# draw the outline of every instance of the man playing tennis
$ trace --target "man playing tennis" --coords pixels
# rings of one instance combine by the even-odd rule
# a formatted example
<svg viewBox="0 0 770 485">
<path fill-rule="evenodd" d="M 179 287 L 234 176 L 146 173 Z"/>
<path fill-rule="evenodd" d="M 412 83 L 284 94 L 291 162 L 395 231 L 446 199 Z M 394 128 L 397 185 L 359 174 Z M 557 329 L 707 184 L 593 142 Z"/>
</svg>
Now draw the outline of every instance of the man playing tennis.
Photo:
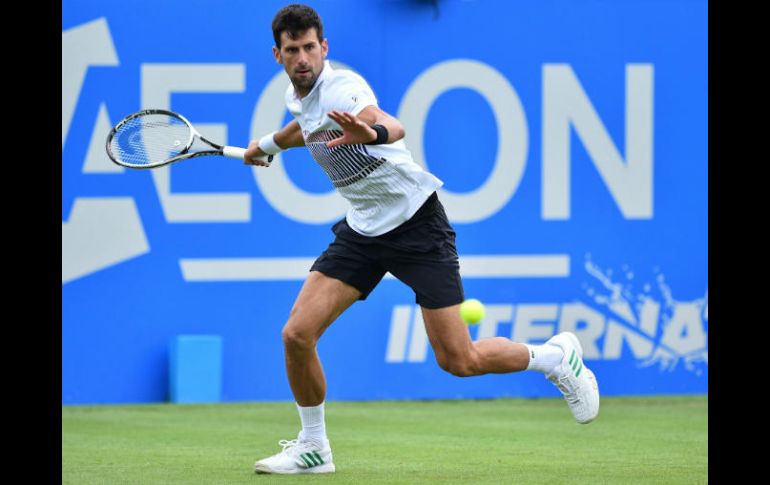
<svg viewBox="0 0 770 485">
<path fill-rule="evenodd" d="M 404 129 L 399 121 L 379 108 L 374 93 L 365 80 L 351 71 L 332 69 L 326 58 L 329 49 L 318 14 L 309 6 L 293 4 L 282 8 L 273 19 L 274 57 L 291 79 L 285 95 L 286 105 L 295 119 L 280 130 L 251 142 L 244 157 L 245 164 L 267 166 L 266 162 L 251 159 L 305 145 L 350 206 L 345 218 L 333 225 L 335 239 L 313 264 L 282 331 L 288 380 L 297 404 L 302 427 L 296 440 L 281 440 L 282 451 L 255 464 L 258 473 L 326 473 L 336 471 L 324 421 L 325 378 L 315 345 L 328 326 L 357 300 L 364 300 L 388 271 L 411 287 L 422 310 L 426 331 L 440 368 L 461 377 L 526 370 L 539 370 L 562 391 L 577 422 L 588 423 L 599 414 L 599 390 L 593 373 L 583 365 L 581 344 L 573 334 L 564 331 L 541 345 L 520 344 L 499 336 L 473 342 L 458 310 L 464 298 L 453 229 L 435 192 L 443 183 L 413 161 L 403 141 Z"/>
</svg>

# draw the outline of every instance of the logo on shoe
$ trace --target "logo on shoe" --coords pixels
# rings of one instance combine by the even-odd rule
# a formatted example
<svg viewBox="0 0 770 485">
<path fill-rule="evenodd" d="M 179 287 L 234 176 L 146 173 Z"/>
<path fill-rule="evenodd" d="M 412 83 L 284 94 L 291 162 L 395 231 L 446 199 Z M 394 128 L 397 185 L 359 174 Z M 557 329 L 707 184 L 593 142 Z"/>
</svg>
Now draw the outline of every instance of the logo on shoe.
<svg viewBox="0 0 770 485">
<path fill-rule="evenodd" d="M 575 375 L 575 377 L 579 377 L 582 370 L 583 366 L 582 360 L 578 357 L 574 348 L 571 350 L 571 354 L 568 363 L 570 367 Z"/>
<path fill-rule="evenodd" d="M 318 466 L 324 463 L 323 459 L 320 456 L 316 451 L 304 453 L 299 455 L 300 457 L 308 468 L 315 467 L 313 466 Z"/>
</svg>

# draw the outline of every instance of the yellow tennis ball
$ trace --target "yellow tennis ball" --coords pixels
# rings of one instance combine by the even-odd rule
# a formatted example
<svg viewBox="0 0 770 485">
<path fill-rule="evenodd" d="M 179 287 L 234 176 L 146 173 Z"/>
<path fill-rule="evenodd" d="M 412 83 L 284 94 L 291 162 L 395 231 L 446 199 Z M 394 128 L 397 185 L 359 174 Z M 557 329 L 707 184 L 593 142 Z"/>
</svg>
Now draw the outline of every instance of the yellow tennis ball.
<svg viewBox="0 0 770 485">
<path fill-rule="evenodd" d="M 484 305 L 477 299 L 466 299 L 460 306 L 460 314 L 462 319 L 469 324 L 475 324 L 480 322 L 484 318 L 485 312 Z"/>
</svg>

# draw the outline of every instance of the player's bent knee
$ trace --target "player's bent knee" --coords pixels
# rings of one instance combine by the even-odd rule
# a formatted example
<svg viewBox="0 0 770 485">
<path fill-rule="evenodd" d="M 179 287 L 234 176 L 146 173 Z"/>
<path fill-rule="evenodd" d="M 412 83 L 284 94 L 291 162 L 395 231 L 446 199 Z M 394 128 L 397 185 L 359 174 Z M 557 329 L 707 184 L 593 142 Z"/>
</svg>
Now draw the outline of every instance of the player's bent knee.
<svg viewBox="0 0 770 485">
<path fill-rule="evenodd" d="M 465 358 L 454 358 L 442 355 L 441 356 L 437 355 L 437 361 L 441 369 L 457 377 L 467 377 L 474 376 L 479 374 L 476 367 L 471 359 Z"/>
<path fill-rule="evenodd" d="M 292 350 L 309 350 L 315 347 L 317 340 L 316 336 L 300 330 L 296 327 L 288 324 L 284 326 L 282 333 L 282 338 L 285 348 Z"/>
<path fill-rule="evenodd" d="M 448 372 L 455 376 L 460 377 L 469 377 L 474 376 L 478 374 L 474 368 L 467 365 L 461 364 L 459 365 L 451 365 L 448 370 Z"/>
</svg>

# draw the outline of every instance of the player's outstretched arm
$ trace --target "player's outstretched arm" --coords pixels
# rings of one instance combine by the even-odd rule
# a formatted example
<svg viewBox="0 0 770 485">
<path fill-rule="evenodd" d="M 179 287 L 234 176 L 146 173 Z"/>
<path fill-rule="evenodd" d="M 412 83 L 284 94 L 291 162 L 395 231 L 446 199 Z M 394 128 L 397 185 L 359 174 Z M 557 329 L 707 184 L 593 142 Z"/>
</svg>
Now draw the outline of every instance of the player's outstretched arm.
<svg viewBox="0 0 770 485">
<path fill-rule="evenodd" d="M 254 157 L 263 158 L 270 154 L 276 154 L 283 150 L 294 147 L 300 147 L 305 145 L 299 124 L 295 119 L 280 130 L 266 135 L 258 140 L 252 140 L 249 144 L 246 152 L 244 156 L 244 163 L 248 165 L 269 166 L 269 163 L 262 160 L 253 160 Z"/>
<path fill-rule="evenodd" d="M 356 116 L 350 113 L 335 111 L 328 113 L 329 118 L 335 121 L 343 129 L 343 135 L 327 143 L 329 148 L 344 144 L 367 144 L 378 140 L 378 132 L 371 126 L 376 125 L 384 126 L 387 131 L 387 138 L 379 143 L 392 143 L 403 138 L 405 134 L 404 128 L 399 120 L 375 106 L 367 106 Z"/>
</svg>

